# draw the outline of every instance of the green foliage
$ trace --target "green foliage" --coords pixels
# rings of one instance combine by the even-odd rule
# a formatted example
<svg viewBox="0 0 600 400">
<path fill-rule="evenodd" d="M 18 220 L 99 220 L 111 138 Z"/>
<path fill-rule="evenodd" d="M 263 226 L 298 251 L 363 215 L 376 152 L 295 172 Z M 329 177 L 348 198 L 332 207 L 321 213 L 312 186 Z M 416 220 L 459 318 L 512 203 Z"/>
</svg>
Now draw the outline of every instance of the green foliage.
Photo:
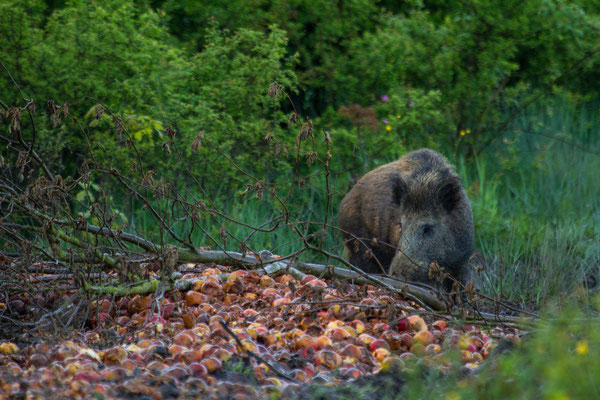
<svg viewBox="0 0 600 400">
<path fill-rule="evenodd" d="M 596 378 L 600 372 L 600 363 L 596 355 L 600 345 L 600 339 L 598 321 L 594 318 L 589 318 L 581 311 L 571 306 L 563 310 L 552 308 L 545 316 L 546 320 L 538 323 L 535 330 L 517 346 L 501 354 L 491 354 L 481 368 L 472 375 L 458 373 L 440 374 L 433 369 L 425 367 L 417 368 L 406 375 L 407 381 L 403 394 L 407 399 L 430 398 L 461 399 L 567 399 L 596 398 L 600 394 Z"/>
<path fill-rule="evenodd" d="M 183 2 L 176 0 L 166 0 L 162 5 L 167 12 L 172 31 L 179 37 L 200 48 L 207 42 L 204 32 L 214 21 L 219 25 L 232 30 L 243 28 L 262 30 L 273 23 L 285 31 L 289 39 L 288 44 L 290 54 L 297 54 L 299 58 L 298 70 L 300 82 L 303 86 L 302 99 L 298 105 L 312 114 L 318 113 L 326 108 L 337 95 L 333 83 L 333 78 L 343 66 L 344 55 L 350 43 L 375 25 L 375 17 L 380 11 L 373 0 L 353 0 L 341 2 L 333 2 L 325 0 L 310 1 L 304 0 L 276 0 L 272 1 L 258 0 L 249 1 L 237 0 L 225 2 L 196 0 Z"/>
<path fill-rule="evenodd" d="M 598 18 L 584 13 L 575 5 L 562 5 L 557 2 L 522 2 L 472 1 L 467 8 L 450 3 L 445 10 L 432 14 L 427 9 L 415 10 L 407 15 L 390 15 L 382 17 L 381 23 L 374 32 L 369 32 L 352 43 L 344 70 L 336 79 L 336 90 L 348 96 L 342 101 L 367 102 L 366 93 L 390 94 L 390 88 L 406 86 L 441 91 L 441 101 L 437 110 L 447 126 L 435 136 L 448 148 L 477 150 L 497 133 L 505 118 L 503 108 L 524 104 L 529 87 L 542 88 L 552 83 L 569 69 L 575 62 L 594 50 L 594 38 L 598 38 Z M 568 87 L 577 88 L 579 84 L 576 79 L 569 81 Z M 467 130 L 473 131 L 469 136 L 460 133 Z M 586 63 L 587 68 L 595 63 Z"/>
<path fill-rule="evenodd" d="M 205 33 L 213 22 L 230 29 L 245 27 L 261 31 L 270 23 L 276 24 L 287 33 L 289 51 L 299 55 L 298 74 L 302 88 L 299 105 L 314 116 L 325 113 L 328 107 L 350 106 L 355 103 L 365 107 L 375 105 L 382 93 L 394 98 L 398 93 L 417 87 L 423 92 L 438 91 L 442 99 L 436 109 L 444 123 L 444 129 L 434 131 L 434 141 L 456 151 L 479 151 L 503 126 L 504 108 L 525 104 L 534 89 L 546 89 L 557 83 L 572 90 L 594 96 L 597 92 L 597 79 L 599 24 L 597 6 L 585 2 L 549 1 L 521 1 L 474 0 L 464 4 L 460 2 L 405 2 L 398 4 L 382 1 L 356 0 L 339 3 L 296 1 L 213 2 L 197 1 L 182 3 L 176 0 L 167 0 L 156 5 L 166 9 L 172 32 L 187 42 L 200 47 L 206 43 Z M 577 65 L 578 73 L 558 80 Z M 471 131 L 470 135 L 461 135 L 461 131 Z"/>
<path fill-rule="evenodd" d="M 66 7 L 52 14 L 46 23 L 44 40 L 31 51 L 32 63 L 40 67 L 37 84 L 39 95 L 55 99 L 61 103 L 65 101 L 74 102 L 86 96 L 93 96 L 111 107 L 134 109 L 140 113 L 146 112 L 154 105 L 160 92 L 166 89 L 162 84 L 173 79 L 169 74 L 182 71 L 181 52 L 169 46 L 167 33 L 159 24 L 158 15 L 152 11 L 138 9 L 132 4 L 113 0 L 102 2 L 72 1 Z"/>
<path fill-rule="evenodd" d="M 181 51 L 169 46 L 167 31 L 159 26 L 158 15 L 152 11 L 136 9 L 131 3 L 123 3 L 118 1 L 96 2 L 72 1 L 64 8 L 54 12 L 45 21 L 41 16 L 24 18 L 27 23 L 22 26 L 24 45 L 14 41 L 7 43 L 1 58 L 14 62 L 10 55 L 18 51 L 22 53 L 21 58 L 29 70 L 11 69 L 27 98 L 33 97 L 39 107 L 50 98 L 61 104 L 69 102 L 69 113 L 80 119 L 88 112 L 95 101 L 85 99 L 90 96 L 103 103 L 116 114 L 125 113 L 155 114 L 153 120 L 160 116 L 155 110 L 164 103 L 165 98 L 162 94 L 173 90 L 172 82 L 180 79 L 186 63 Z M 56 128 L 42 117 L 38 116 L 39 140 L 42 152 L 48 159 L 57 163 L 70 175 L 79 163 L 77 153 L 84 153 L 87 147 L 79 127 L 66 125 Z M 107 154 L 99 154 L 100 160 L 110 159 L 122 149 L 123 133 L 112 130 L 103 132 L 103 138 L 93 134 L 91 138 L 93 145 L 100 143 Z M 12 13 L 30 14 L 30 2 L 18 1 L 11 5 Z M 3 85 L 2 98 L 14 98 L 14 88 L 10 85 Z M 12 24 L 3 12 L 0 24 Z M 121 150 L 120 158 L 126 158 L 127 154 Z M 146 118 L 140 115 L 139 122 Z M 138 127 L 138 133 L 145 127 Z"/>
<path fill-rule="evenodd" d="M 265 0 L 235 0 L 224 2 L 216 0 L 193 0 L 184 2 L 167 0 L 159 2 L 161 8 L 165 10 L 168 23 L 171 31 L 183 41 L 193 43 L 200 48 L 207 42 L 206 37 L 213 21 L 217 23 L 224 28 L 233 31 L 242 27 L 257 27 L 252 25 L 256 21 L 264 22 L 265 14 L 263 10 Z"/>
<path fill-rule="evenodd" d="M 43 19 L 44 5 L 41 0 L 24 1 L 18 0 L 8 0 L 0 3 L 0 60 L 8 70 L 0 67 L 0 78 L 3 82 L 0 86 L 0 99 L 10 105 L 20 99 L 18 91 L 14 90 L 9 78 L 8 73 L 16 77 L 26 91 L 31 88 L 26 84 L 35 75 L 36 71 L 35 65 L 30 62 L 32 44 L 40 42 L 43 32 L 40 26 Z"/>
<path fill-rule="evenodd" d="M 279 109 L 279 103 L 266 95 L 269 84 L 276 81 L 289 88 L 295 86 L 295 76 L 291 70 L 294 60 L 285 56 L 285 38 L 283 32 L 274 27 L 269 34 L 244 29 L 229 37 L 215 27 L 208 35 L 205 50 L 195 55 L 192 62 L 193 66 L 187 79 L 181 82 L 181 90 L 177 96 L 181 107 L 174 116 L 182 135 L 182 142 L 189 146 L 197 133 L 205 133 L 206 138 L 239 163 L 240 167 L 252 174 L 265 175 L 269 166 L 266 161 L 269 151 L 268 143 L 264 139 L 267 133 L 279 138 L 287 131 L 287 118 Z M 214 149 L 202 147 L 198 156 L 191 157 L 194 166 L 191 171 L 197 172 L 202 169 L 201 164 L 217 165 L 227 175 L 223 177 L 231 182 L 237 174 L 222 156 L 214 154 Z M 201 176 L 207 178 L 214 176 L 212 172 Z M 294 141 L 280 138 L 290 144 Z M 197 100 L 189 102 L 190 97 Z M 290 167 L 284 163 L 283 167 Z"/>
<path fill-rule="evenodd" d="M 341 154 L 355 156 L 356 145 L 365 149 L 353 167 L 394 158 L 402 149 L 434 145 L 456 153 L 478 153 L 497 135 L 507 116 L 504 110 L 517 108 L 553 82 L 584 94 L 594 93 L 598 53 L 581 63 L 577 76 L 554 82 L 587 54 L 595 52 L 600 21 L 594 5 L 560 1 L 506 2 L 474 0 L 465 5 L 454 2 L 409 2 L 399 5 L 371 0 L 341 2 L 273 1 L 233 2 L 164 0 L 151 2 L 158 12 L 141 3 L 101 2 L 46 2 L 50 8 L 58 7 L 45 21 L 43 4 L 12 0 L 0 21 L 11 34 L 2 55 L 25 88 L 37 98 L 70 101 L 77 112 L 87 112 L 92 104 L 77 101 L 84 96 L 95 96 L 116 113 L 134 115 L 176 127 L 182 147 L 187 147 L 199 132 L 210 134 L 228 154 L 260 162 L 241 162 L 256 172 L 274 171 L 267 163 L 268 147 L 260 138 L 268 134 L 283 134 L 284 119 L 264 97 L 265 87 L 275 79 L 292 93 L 300 83 L 298 107 L 323 120 L 341 135 Z M 378 121 L 394 121 L 377 129 L 384 134 L 369 143 L 360 127 L 346 134 L 339 132 L 340 118 L 329 119 L 340 106 L 351 107 L 355 104 L 374 111 Z M 83 145 L 74 131 L 63 133 L 63 142 L 76 153 Z M 275 172 L 290 166 L 289 160 L 276 163 Z M 234 179 L 222 162 L 227 181 Z M 382 94 L 389 98 L 389 104 L 380 104 Z M 363 136 L 357 140 L 343 140 L 348 136 Z M 184 41 L 182 46 L 172 35 Z"/>
<path fill-rule="evenodd" d="M 243 29 L 232 34 L 213 25 L 208 27 L 203 51 L 187 54 L 173 45 L 173 40 L 162 25 L 160 13 L 120 1 L 94 2 L 72 1 L 43 20 L 41 14 L 44 8 L 20 1 L 13 4 L 0 20 L 2 26 L 12 27 L 16 19 L 24 16 L 20 32 L 13 28 L 15 38 L 26 37 L 22 42 L 8 39 L 0 55 L 11 62 L 7 65 L 28 96 L 32 96 L 39 102 L 54 98 L 60 105 L 69 101 L 69 112 L 89 127 L 89 136 L 84 139 L 79 125 L 54 128 L 39 116 L 39 143 L 43 143 L 42 152 L 72 174 L 82 160 L 77 156 L 91 148 L 99 161 L 125 171 L 131 168 L 131 160 L 137 158 L 132 145 L 144 156 L 145 163 L 136 167 L 137 172 L 164 166 L 168 179 L 180 175 L 188 165 L 198 179 L 206 181 L 213 173 L 206 173 L 203 164 L 218 166 L 222 174 L 218 187 L 225 181 L 233 186 L 236 179 L 233 167 L 212 150 L 202 148 L 194 155 L 189 147 L 197 134 L 202 134 L 239 163 L 240 167 L 262 176 L 267 168 L 261 159 L 269 148 L 263 139 L 267 133 L 282 136 L 287 119 L 279 110 L 278 103 L 267 96 L 267 88 L 275 79 L 289 90 L 295 88 L 294 57 L 287 57 L 285 33 L 274 26 L 266 33 Z M 11 85 L 2 85 L 1 99 L 16 101 L 15 92 Z M 164 131 L 170 125 L 176 133 L 176 141 L 167 147 L 155 146 L 169 141 Z M 179 151 L 180 157 L 166 157 L 162 151 Z M 104 105 L 101 109 L 94 105 L 96 99 Z M 280 168 L 289 168 L 289 164 L 282 162 Z"/>
</svg>

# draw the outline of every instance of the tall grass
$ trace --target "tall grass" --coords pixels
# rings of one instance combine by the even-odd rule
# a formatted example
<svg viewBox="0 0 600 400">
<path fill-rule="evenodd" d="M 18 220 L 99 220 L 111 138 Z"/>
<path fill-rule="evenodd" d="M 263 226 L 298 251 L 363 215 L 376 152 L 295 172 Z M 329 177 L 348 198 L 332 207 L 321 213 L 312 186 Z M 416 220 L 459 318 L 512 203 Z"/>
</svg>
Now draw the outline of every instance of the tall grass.
<svg viewBox="0 0 600 400">
<path fill-rule="evenodd" d="M 287 223 L 281 218 L 282 208 L 278 202 L 267 196 L 259 201 L 251 194 L 242 197 L 239 193 L 232 197 L 215 196 L 215 202 L 220 212 L 229 218 L 224 218 L 216 214 L 212 216 L 203 215 L 199 224 L 203 230 L 195 228 L 189 237 L 196 246 L 205 246 L 215 249 L 225 249 L 231 251 L 239 251 L 243 249 L 242 242 L 254 251 L 269 250 L 276 254 L 289 255 L 303 248 L 301 237 L 292 226 L 293 224 L 302 235 L 308 239 L 310 243 L 338 256 L 342 255 L 342 241 L 340 233 L 331 227 L 337 224 L 337 206 L 342 196 L 339 192 L 332 195 L 327 225 L 322 236 L 326 201 L 325 179 L 321 176 L 310 179 L 305 187 L 295 188 L 289 201 L 286 205 L 289 216 Z M 153 235 L 154 240 L 158 240 L 155 235 L 160 231 L 155 219 L 148 214 L 139 212 L 141 205 L 135 200 L 129 206 L 129 215 L 130 225 L 139 232 Z M 170 227 L 179 237 L 188 237 L 192 223 L 187 219 L 172 218 L 178 221 Z M 305 253 L 301 255 L 302 261 L 327 263 L 329 258 L 319 253 Z M 191 194 L 192 201 L 196 201 L 202 199 Z M 280 193 L 286 193 L 287 188 L 282 188 Z M 261 227 L 260 231 L 251 227 Z M 267 233 L 261 230 L 272 230 Z M 235 221 L 243 222 L 243 226 Z M 168 208 L 162 205 L 161 209 Z"/>
<path fill-rule="evenodd" d="M 482 254 L 486 270 L 482 277 L 482 288 L 490 294 L 500 295 L 512 300 L 524 303 L 541 303 L 549 297 L 571 292 L 575 286 L 593 282 L 588 277 L 598 275 L 600 265 L 600 119 L 592 106 L 586 105 L 576 110 L 570 102 L 555 100 L 529 109 L 516 120 L 509 133 L 470 167 L 460 162 L 460 172 L 469 189 L 476 222 L 476 239 L 478 250 Z"/>
</svg>

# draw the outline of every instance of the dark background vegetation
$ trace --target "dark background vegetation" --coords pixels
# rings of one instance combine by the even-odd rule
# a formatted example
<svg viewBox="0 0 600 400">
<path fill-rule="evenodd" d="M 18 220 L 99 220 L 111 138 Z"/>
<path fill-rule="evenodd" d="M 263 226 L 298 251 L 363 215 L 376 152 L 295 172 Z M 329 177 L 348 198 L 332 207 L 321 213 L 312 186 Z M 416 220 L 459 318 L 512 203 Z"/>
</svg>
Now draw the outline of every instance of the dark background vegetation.
<svg viewBox="0 0 600 400">
<path fill-rule="evenodd" d="M 342 196 L 359 176 L 374 167 L 424 146 L 440 151 L 456 165 L 470 196 L 475 215 L 478 262 L 486 267 L 480 278 L 484 292 L 529 305 L 571 292 L 579 285 L 592 284 L 600 266 L 600 197 L 598 179 L 600 168 L 600 1 L 498 1 L 490 0 L 448 1 L 303 0 L 159 1 L 67 1 L 5 0 L 0 3 L 0 59 L 6 68 L 0 69 L 0 100 L 9 105 L 23 102 L 8 73 L 12 74 L 24 96 L 36 101 L 37 150 L 61 176 L 76 178 L 90 152 L 104 165 L 126 172 L 131 166 L 132 153 L 106 110 L 121 117 L 142 156 L 142 170 L 152 170 L 191 201 L 212 201 L 233 218 L 258 226 L 274 216 L 272 196 L 242 195 L 250 182 L 245 172 L 284 189 L 291 182 L 296 158 L 294 150 L 298 127 L 287 123 L 293 107 L 286 96 L 268 97 L 268 86 L 275 80 L 290 97 L 303 120 L 312 119 L 317 153 L 325 154 L 324 131 L 332 137 L 329 184 L 333 198 L 327 204 L 324 173 L 310 165 L 310 150 L 303 151 L 298 173 L 306 185 L 294 191 L 288 207 L 300 221 L 322 221 L 325 214 L 335 215 Z M 94 222 L 84 211 L 103 193 L 109 193 L 114 222 L 136 232 L 153 232 L 155 222 L 148 217 L 140 202 L 102 176 L 80 187 L 73 200 L 73 211 Z M 285 230 L 252 235 L 252 249 L 269 249 L 284 254 L 298 246 L 297 235 Z M 252 230 L 224 219 L 221 224 L 207 218 L 204 232 L 193 233 L 194 244 L 212 246 L 223 226 L 244 238 Z M 89 142 L 75 123 L 57 123 L 41 109 L 49 98 L 68 108 L 89 133 Z M 332 228 L 320 245 L 341 255 L 339 235 Z M 170 128 L 175 134 L 179 157 L 170 156 L 164 145 Z M 185 231 L 185 220 L 173 224 L 174 231 Z M 3 149 L 4 159 L 10 159 L 9 147 Z M 305 255 L 324 262 L 322 255 Z M 306 234 L 316 229 L 305 223 Z"/>
</svg>

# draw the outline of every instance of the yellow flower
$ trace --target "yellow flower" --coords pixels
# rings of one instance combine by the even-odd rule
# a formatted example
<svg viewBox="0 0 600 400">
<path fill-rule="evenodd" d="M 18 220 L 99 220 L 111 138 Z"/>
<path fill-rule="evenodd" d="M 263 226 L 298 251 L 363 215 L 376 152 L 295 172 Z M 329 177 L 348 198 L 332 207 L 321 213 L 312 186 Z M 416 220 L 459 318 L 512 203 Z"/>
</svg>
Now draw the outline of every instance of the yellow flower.
<svg viewBox="0 0 600 400">
<path fill-rule="evenodd" d="M 459 393 L 455 391 L 451 391 L 447 393 L 446 394 L 446 399 L 449 400 L 460 400 L 461 397 Z"/>
<path fill-rule="evenodd" d="M 589 349 L 587 341 L 583 340 L 581 340 L 577 342 L 575 350 L 578 355 L 584 355 L 588 353 Z"/>
<path fill-rule="evenodd" d="M 390 130 L 392 129 L 390 125 L 386 125 L 385 129 L 388 131 L 392 131 Z"/>
<path fill-rule="evenodd" d="M 466 134 L 470 134 L 471 132 L 472 131 L 468 128 L 466 131 Z"/>
<path fill-rule="evenodd" d="M 401 114 L 397 114 L 397 118 L 400 119 L 401 118 Z"/>
<path fill-rule="evenodd" d="M 464 132 L 466 131 L 461 129 L 459 133 L 460 133 L 460 136 L 465 136 L 466 133 Z"/>
</svg>

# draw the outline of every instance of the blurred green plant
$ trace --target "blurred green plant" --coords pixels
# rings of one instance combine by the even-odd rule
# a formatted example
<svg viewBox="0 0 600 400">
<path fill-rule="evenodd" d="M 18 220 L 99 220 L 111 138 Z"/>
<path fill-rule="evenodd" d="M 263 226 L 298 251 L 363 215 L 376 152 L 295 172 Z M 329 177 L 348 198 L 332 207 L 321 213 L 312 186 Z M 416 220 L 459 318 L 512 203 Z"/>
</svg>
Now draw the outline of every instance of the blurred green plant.
<svg viewBox="0 0 600 400">
<path fill-rule="evenodd" d="M 592 317 L 570 304 L 563 309 L 556 307 L 549 307 L 542 321 L 538 322 L 535 330 L 523 340 L 519 346 L 502 354 L 494 354 L 488 357 L 486 364 L 473 375 L 462 376 L 458 373 L 445 376 L 436 375 L 433 370 L 428 373 L 435 375 L 425 385 L 422 378 L 428 372 L 418 368 L 408 379 L 404 392 L 409 399 L 416 398 L 477 399 L 485 398 L 496 399 L 570 399 L 595 398 L 600 395 L 600 389 L 597 384 L 596 376 L 600 371 L 600 363 L 596 356 L 600 343 L 598 319 Z"/>
</svg>

